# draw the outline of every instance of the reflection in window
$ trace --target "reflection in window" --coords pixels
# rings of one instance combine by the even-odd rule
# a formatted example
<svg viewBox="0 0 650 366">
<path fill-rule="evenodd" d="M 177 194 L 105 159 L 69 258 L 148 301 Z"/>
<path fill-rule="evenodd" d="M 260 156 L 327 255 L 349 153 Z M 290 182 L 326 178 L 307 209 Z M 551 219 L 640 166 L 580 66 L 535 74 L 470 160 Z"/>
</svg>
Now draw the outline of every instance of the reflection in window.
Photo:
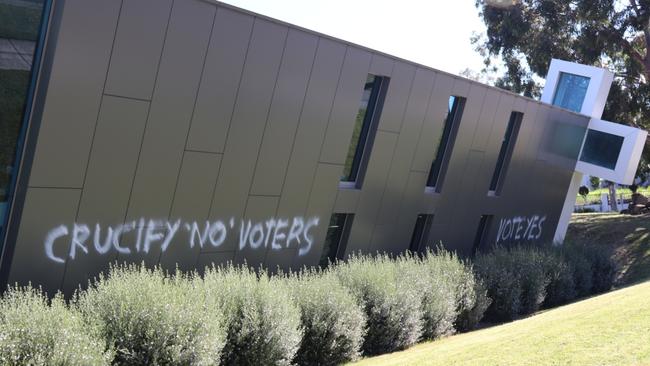
<svg viewBox="0 0 650 366">
<path fill-rule="evenodd" d="M 553 102 L 554 105 L 577 112 L 581 111 L 583 102 L 590 82 L 590 78 L 568 73 L 560 73 L 559 81 L 558 81 Z"/>
<path fill-rule="evenodd" d="M 433 218 L 433 215 L 427 214 L 420 214 L 417 218 L 416 223 L 412 235 L 411 241 L 409 247 L 409 251 L 416 253 L 423 249 L 423 245 L 428 237 L 432 222 Z"/>
<path fill-rule="evenodd" d="M 333 213 L 331 217 L 319 264 L 321 267 L 325 267 L 331 262 L 343 259 L 344 257 L 347 245 L 347 240 L 354 216 L 354 214 L 337 213 Z"/>
<path fill-rule="evenodd" d="M 20 143 L 19 138 L 24 118 L 24 113 L 31 77 L 32 62 L 39 34 L 44 4 L 44 0 L 0 0 L 0 240 L 2 234 L 11 195 L 11 186 L 17 166 L 16 155 Z"/>
<path fill-rule="evenodd" d="M 435 158 L 432 164 L 427 183 L 427 187 L 433 187 L 437 193 L 441 193 L 442 185 L 446 171 L 447 164 L 452 151 L 458 128 L 462 115 L 465 102 L 465 98 L 454 96 L 450 96 L 448 104 L 448 112 L 445 121 L 442 134 L 438 143 Z"/>
<path fill-rule="evenodd" d="M 359 110 L 356 117 L 354 128 L 347 155 L 341 181 L 346 182 L 356 182 L 356 188 L 360 188 L 362 168 L 367 162 L 368 157 L 376 132 L 376 126 L 383 102 L 388 82 L 388 78 L 369 74 L 366 81 L 361 100 Z"/>
<path fill-rule="evenodd" d="M 589 129 L 585 141 L 580 158 L 581 161 L 592 164 L 612 170 L 615 170 L 624 139 L 624 137 L 607 133 L 600 131 Z"/>
<path fill-rule="evenodd" d="M 493 175 L 490 185 L 489 191 L 499 194 L 501 190 L 503 179 L 506 173 L 514 148 L 523 116 L 522 112 L 513 112 L 512 111 L 502 143 Z"/>
</svg>

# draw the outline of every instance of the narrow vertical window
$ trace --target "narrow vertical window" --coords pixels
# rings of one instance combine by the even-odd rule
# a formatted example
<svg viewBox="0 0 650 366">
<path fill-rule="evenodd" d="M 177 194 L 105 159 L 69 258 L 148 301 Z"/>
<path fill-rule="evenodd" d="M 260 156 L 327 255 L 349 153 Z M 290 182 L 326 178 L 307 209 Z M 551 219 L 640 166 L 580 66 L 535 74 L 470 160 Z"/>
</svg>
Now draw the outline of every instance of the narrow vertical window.
<svg viewBox="0 0 650 366">
<path fill-rule="evenodd" d="M 409 251 L 414 253 L 418 253 L 423 247 L 428 236 L 433 218 L 433 215 L 427 214 L 419 214 L 417 218 L 409 247 Z"/>
<path fill-rule="evenodd" d="M 475 237 L 472 250 L 472 254 L 475 255 L 479 250 L 484 249 L 485 242 L 487 233 L 487 229 L 489 228 L 493 215 L 482 215 L 480 219 L 479 223 Z"/>
<path fill-rule="evenodd" d="M 434 161 L 433 160 L 427 182 L 427 187 L 438 193 L 442 191 L 442 185 L 453 146 L 458 130 L 459 124 L 461 120 L 465 102 L 465 98 L 454 96 L 450 96 L 448 106 L 448 112 L 440 139 L 438 143 Z"/>
<path fill-rule="evenodd" d="M 502 142 L 498 157 L 489 188 L 489 194 L 496 195 L 500 194 L 507 168 L 511 159 L 523 116 L 523 114 L 519 112 L 512 112 Z"/>
<path fill-rule="evenodd" d="M 347 245 L 347 241 L 354 216 L 354 214 L 338 213 L 333 213 L 330 220 L 323 249 L 320 260 L 320 266 L 325 267 L 331 262 L 342 259 L 344 257 Z"/>
<path fill-rule="evenodd" d="M 368 161 L 369 155 L 375 136 L 378 122 L 389 81 L 387 77 L 382 77 L 369 74 L 366 81 L 362 95 L 359 108 L 354 125 L 353 134 L 350 143 L 341 180 L 342 182 L 349 183 L 343 185 L 356 188 L 360 188 L 362 181 L 364 171 Z"/>
</svg>

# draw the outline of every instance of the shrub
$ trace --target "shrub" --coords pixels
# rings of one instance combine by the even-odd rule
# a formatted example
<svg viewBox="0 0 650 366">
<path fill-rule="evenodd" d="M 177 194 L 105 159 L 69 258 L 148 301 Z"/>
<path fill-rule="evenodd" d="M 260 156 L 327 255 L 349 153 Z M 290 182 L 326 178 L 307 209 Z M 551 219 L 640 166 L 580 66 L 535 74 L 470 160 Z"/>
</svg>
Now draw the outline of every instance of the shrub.
<svg viewBox="0 0 650 366">
<path fill-rule="evenodd" d="M 577 291 L 580 295 L 597 294 L 610 290 L 614 283 L 617 271 L 617 267 L 611 256 L 609 249 L 595 246 L 588 246 L 571 243 L 565 243 L 562 249 L 565 257 L 574 266 L 576 274 L 575 281 L 577 284 Z"/>
<path fill-rule="evenodd" d="M 486 311 L 492 302 L 492 299 L 488 298 L 487 290 L 482 281 L 472 276 L 474 279 L 472 290 L 474 299 L 474 304 L 470 307 L 462 307 L 455 322 L 455 328 L 459 331 L 467 331 L 475 329 L 478 324 L 482 319 Z"/>
<path fill-rule="evenodd" d="M 571 265 L 565 258 L 560 251 L 551 249 L 545 254 L 545 269 L 549 282 L 546 291 L 546 296 L 544 303 L 544 307 L 552 307 L 568 303 L 577 296 L 576 290 L 574 269 Z"/>
<path fill-rule="evenodd" d="M 225 337 L 225 332 L 219 312 L 214 311 L 206 312 L 201 299 L 201 293 L 194 288 L 192 282 L 182 277 L 167 277 L 160 269 L 150 270 L 136 266 L 112 267 L 109 277 L 103 276 L 86 291 L 79 294 L 76 300 L 77 307 L 83 314 L 88 324 L 98 326 L 106 341 L 106 347 L 116 349 L 114 363 L 122 365 L 138 365 L 151 364 L 178 365 L 199 364 L 203 365 L 218 364 Z"/>
<path fill-rule="evenodd" d="M 14 288 L 8 290 L 0 301 L 0 365 L 109 365 L 112 357 L 112 351 L 104 351 L 104 343 L 95 327 L 86 327 L 80 314 L 73 309 L 69 309 L 60 295 L 54 297 L 48 306 L 48 301 L 41 291 L 24 288 Z"/>
<path fill-rule="evenodd" d="M 337 278 L 329 271 L 323 272 L 309 271 L 305 270 L 298 275 L 293 273 L 286 280 L 286 284 L 290 289 L 293 299 L 300 309 L 302 326 L 304 333 L 297 353 L 293 361 L 299 365 L 336 365 L 356 360 L 360 355 L 360 350 L 365 334 L 365 315 L 362 308 L 358 305 L 350 292 L 339 283 Z"/>
<path fill-rule="evenodd" d="M 225 365 L 287 365 L 291 363 L 299 347 L 302 335 L 300 324 L 300 311 L 294 303 L 288 290 L 276 279 L 270 279 L 264 271 L 259 275 L 245 267 L 240 268 L 229 265 L 222 267 L 207 268 L 203 281 L 197 281 L 205 293 L 207 307 L 218 313 L 223 313 L 227 331 L 226 341 L 221 357 L 221 363 Z"/>
<path fill-rule="evenodd" d="M 333 271 L 345 287 L 349 289 L 365 312 L 367 320 L 367 334 L 362 347 L 364 354 L 371 355 L 390 352 L 407 348 L 416 342 L 420 337 L 422 333 L 421 327 L 422 313 L 421 309 L 422 297 L 417 284 L 404 278 L 403 274 L 398 272 L 398 265 L 384 254 L 374 258 L 364 256 L 352 255 L 347 262 L 338 264 Z"/>
<path fill-rule="evenodd" d="M 475 326 L 482 316 L 484 311 L 480 306 L 474 309 L 477 301 L 477 295 L 475 287 L 476 282 L 471 267 L 466 266 L 456 255 L 439 247 L 435 252 L 429 251 L 424 255 L 421 261 L 424 271 L 423 275 L 416 275 L 416 280 L 418 279 L 423 298 L 423 337 L 427 339 L 433 339 L 454 333 L 459 315 L 467 316 L 463 321 L 461 327 L 465 330 Z M 471 310 L 474 310 L 471 321 L 468 316 Z"/>
</svg>

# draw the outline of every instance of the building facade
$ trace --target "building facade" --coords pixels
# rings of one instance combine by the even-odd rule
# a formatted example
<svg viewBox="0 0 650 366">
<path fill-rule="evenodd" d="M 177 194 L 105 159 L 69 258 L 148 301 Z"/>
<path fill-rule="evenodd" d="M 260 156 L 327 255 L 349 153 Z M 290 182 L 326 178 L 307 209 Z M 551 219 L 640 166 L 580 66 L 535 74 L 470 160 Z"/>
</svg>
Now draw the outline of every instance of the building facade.
<svg viewBox="0 0 650 366">
<path fill-rule="evenodd" d="M 27 81 L 19 92 L 25 107 L 12 122 L 13 138 L 3 143 L 2 272 L 3 282 L 40 284 L 46 289 L 71 291 L 118 260 L 188 270 L 229 261 L 285 269 L 318 264 L 354 253 L 418 251 L 441 244 L 466 256 L 496 244 L 549 242 L 553 239 L 590 118 L 214 1 L 194 0 L 88 0 L 22 1 L 1 6 L 34 6 L 46 16 L 31 38 L 33 68 L 0 67 L 0 78 L 20 72 Z M 8 43 L 21 43 L 3 34 Z"/>
</svg>

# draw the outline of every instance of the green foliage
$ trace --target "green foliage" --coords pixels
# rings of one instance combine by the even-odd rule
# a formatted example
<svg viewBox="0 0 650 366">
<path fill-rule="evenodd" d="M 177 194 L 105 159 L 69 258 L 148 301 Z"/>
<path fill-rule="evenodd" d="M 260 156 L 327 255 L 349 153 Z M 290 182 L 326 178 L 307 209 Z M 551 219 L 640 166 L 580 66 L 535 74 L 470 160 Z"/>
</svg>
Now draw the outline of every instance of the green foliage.
<svg viewBox="0 0 650 366">
<path fill-rule="evenodd" d="M 293 299 L 300 309 L 302 326 L 304 333 L 297 353 L 293 361 L 299 365 L 336 365 L 356 360 L 360 355 L 360 349 L 364 339 L 366 322 L 363 310 L 349 291 L 340 284 L 332 271 L 321 272 L 305 270 L 298 274 L 292 274 L 287 277 L 285 282 L 291 292 Z"/>
<path fill-rule="evenodd" d="M 600 188 L 600 177 L 590 176 L 589 179 L 592 189 L 596 189 Z"/>
<path fill-rule="evenodd" d="M 588 195 L 589 193 L 589 188 L 585 186 L 580 186 L 579 189 L 578 193 L 582 196 L 586 203 L 587 194 Z"/>
<path fill-rule="evenodd" d="M 225 365 L 290 365 L 297 351 L 303 334 L 300 324 L 301 317 L 300 310 L 293 302 L 289 290 L 281 284 L 279 279 L 270 278 L 263 272 L 258 275 L 247 268 L 238 268 L 230 264 L 224 267 L 215 267 L 207 269 L 203 280 L 196 279 L 195 283 L 205 294 L 205 303 L 210 313 L 222 313 L 227 330 L 227 338 L 221 357 L 221 363 Z"/>
<path fill-rule="evenodd" d="M 105 351 L 104 343 L 97 328 L 87 326 L 78 312 L 68 309 L 63 299 L 58 295 L 53 298 L 49 304 L 47 299 L 40 290 L 20 288 L 11 288 L 5 293 L 0 301 L 0 365 L 77 365 L 81 366 L 92 365 L 109 365 L 112 357 L 112 351 Z"/>
<path fill-rule="evenodd" d="M 109 277 L 103 276 L 86 291 L 79 293 L 76 300 L 76 307 L 84 316 L 88 325 L 98 327 L 106 341 L 106 348 L 116 350 L 114 362 L 121 365 L 217 365 L 225 338 L 225 329 L 219 312 L 205 307 L 201 292 L 195 289 L 195 283 L 184 277 L 167 277 L 160 269 L 150 270 L 136 266 L 112 267 Z"/>
<path fill-rule="evenodd" d="M 404 268 L 403 263 L 399 264 L 385 255 L 380 255 L 374 258 L 362 256 L 352 255 L 347 262 L 338 264 L 332 270 L 344 286 L 349 289 L 365 312 L 367 320 L 367 334 L 362 347 L 364 354 L 369 355 L 391 352 L 407 348 L 417 342 L 422 333 L 421 318 L 422 291 L 414 281 L 410 281 L 410 277 L 399 271 Z"/>
</svg>

